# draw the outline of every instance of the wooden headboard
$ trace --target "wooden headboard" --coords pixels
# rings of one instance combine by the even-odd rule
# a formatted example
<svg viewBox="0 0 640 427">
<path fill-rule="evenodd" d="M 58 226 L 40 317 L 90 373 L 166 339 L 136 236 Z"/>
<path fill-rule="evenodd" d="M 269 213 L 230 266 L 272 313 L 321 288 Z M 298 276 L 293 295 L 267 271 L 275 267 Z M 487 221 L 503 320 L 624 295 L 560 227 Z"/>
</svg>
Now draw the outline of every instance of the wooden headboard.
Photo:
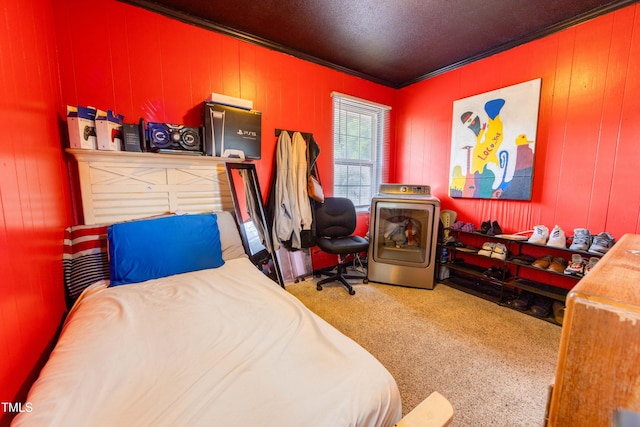
<svg viewBox="0 0 640 427">
<path fill-rule="evenodd" d="M 84 221 L 85 224 L 103 224 L 139 218 L 181 210 L 186 212 L 193 213 L 215 210 L 233 210 L 233 204 L 226 172 L 225 162 L 238 160 L 201 156 L 74 149 L 66 149 L 77 162 L 78 175 Z"/>
</svg>

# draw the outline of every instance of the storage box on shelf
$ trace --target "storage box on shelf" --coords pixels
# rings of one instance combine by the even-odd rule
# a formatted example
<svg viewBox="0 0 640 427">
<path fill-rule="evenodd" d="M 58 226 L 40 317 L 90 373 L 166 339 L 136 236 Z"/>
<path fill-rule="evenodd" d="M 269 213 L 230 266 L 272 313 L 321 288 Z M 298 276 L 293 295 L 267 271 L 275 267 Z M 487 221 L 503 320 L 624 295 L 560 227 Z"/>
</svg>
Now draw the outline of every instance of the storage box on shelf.
<svg viewBox="0 0 640 427">
<path fill-rule="evenodd" d="M 570 262 L 573 254 L 579 254 L 585 259 L 601 256 L 585 252 L 572 250 L 565 248 L 530 243 L 526 240 L 517 240 L 510 238 L 492 236 L 477 232 L 468 232 L 457 230 L 448 230 L 455 241 L 464 245 L 440 245 L 440 251 L 446 248 L 448 254 L 445 259 L 440 259 L 439 281 L 453 287 L 500 304 L 508 306 L 513 299 L 524 293 L 528 293 L 564 303 L 569 291 L 582 277 L 537 267 L 522 260 L 528 257 L 536 260 L 546 255 L 556 258 L 560 257 Z M 557 324 L 551 311 L 548 316 L 543 319 Z M 485 249 L 492 246 L 499 248 L 496 255 Z M 506 248 L 507 255 L 503 260 L 499 253 Z M 526 309 L 518 309 L 522 312 L 539 316 Z"/>
</svg>

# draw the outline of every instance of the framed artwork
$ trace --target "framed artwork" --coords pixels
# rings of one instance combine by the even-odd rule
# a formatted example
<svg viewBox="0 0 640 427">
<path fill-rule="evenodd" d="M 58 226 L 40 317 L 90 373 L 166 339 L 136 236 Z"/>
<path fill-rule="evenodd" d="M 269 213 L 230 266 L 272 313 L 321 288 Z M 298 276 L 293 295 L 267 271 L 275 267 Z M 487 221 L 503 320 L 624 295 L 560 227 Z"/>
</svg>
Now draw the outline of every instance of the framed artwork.
<svg viewBox="0 0 640 427">
<path fill-rule="evenodd" d="M 453 106 L 452 134 L 449 193 L 450 197 L 516 200 L 531 200 L 531 195 L 541 84 L 540 78 L 515 85 L 454 101 Z"/>
</svg>

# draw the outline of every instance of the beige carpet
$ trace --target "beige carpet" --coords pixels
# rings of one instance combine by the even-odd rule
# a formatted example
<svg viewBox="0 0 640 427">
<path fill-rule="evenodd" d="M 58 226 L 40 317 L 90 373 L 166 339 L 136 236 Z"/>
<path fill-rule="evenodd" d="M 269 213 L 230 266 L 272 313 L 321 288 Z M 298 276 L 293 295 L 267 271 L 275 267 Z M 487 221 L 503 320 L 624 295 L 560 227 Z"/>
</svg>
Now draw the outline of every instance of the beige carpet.
<svg viewBox="0 0 640 427">
<path fill-rule="evenodd" d="M 403 411 L 405 415 L 433 391 L 438 391 L 450 400 L 455 412 L 453 426 L 542 426 L 549 385 L 554 375 L 561 327 L 442 285 L 437 285 L 434 291 L 371 283 L 363 284 L 354 282 L 355 295 L 351 296 L 337 283 L 328 284 L 318 293 L 311 277 L 302 282 L 287 284 L 287 290 L 302 301 L 306 306 L 364 347 L 386 366 L 397 381 L 403 403 Z"/>
</svg>

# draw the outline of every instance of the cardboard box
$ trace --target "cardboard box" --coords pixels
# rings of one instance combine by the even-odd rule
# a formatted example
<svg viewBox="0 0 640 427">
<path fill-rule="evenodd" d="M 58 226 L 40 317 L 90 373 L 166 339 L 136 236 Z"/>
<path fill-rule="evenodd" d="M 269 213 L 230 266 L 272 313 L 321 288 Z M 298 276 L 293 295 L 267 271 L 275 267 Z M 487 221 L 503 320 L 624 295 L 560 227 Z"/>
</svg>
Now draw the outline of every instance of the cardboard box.
<svg viewBox="0 0 640 427">
<path fill-rule="evenodd" d="M 122 126 L 124 116 L 117 114 L 115 114 L 110 110 L 105 111 L 97 110 L 95 120 L 97 143 L 98 150 L 121 151 L 123 143 Z"/>
<path fill-rule="evenodd" d="M 204 110 L 204 154 L 211 156 L 250 159 L 261 159 L 261 111 L 249 110 L 219 104 L 205 103 Z"/>
<path fill-rule="evenodd" d="M 253 101 L 244 99 L 216 93 L 211 93 L 210 97 L 204 102 L 214 104 L 225 105 L 239 108 L 247 110 L 253 110 Z"/>
<path fill-rule="evenodd" d="M 76 107 L 71 106 L 67 106 L 67 120 L 70 144 L 70 148 L 91 149 L 96 149 L 97 145 L 96 136 L 95 121 L 96 109 L 92 107 L 84 107 L 80 106 Z"/>
</svg>

